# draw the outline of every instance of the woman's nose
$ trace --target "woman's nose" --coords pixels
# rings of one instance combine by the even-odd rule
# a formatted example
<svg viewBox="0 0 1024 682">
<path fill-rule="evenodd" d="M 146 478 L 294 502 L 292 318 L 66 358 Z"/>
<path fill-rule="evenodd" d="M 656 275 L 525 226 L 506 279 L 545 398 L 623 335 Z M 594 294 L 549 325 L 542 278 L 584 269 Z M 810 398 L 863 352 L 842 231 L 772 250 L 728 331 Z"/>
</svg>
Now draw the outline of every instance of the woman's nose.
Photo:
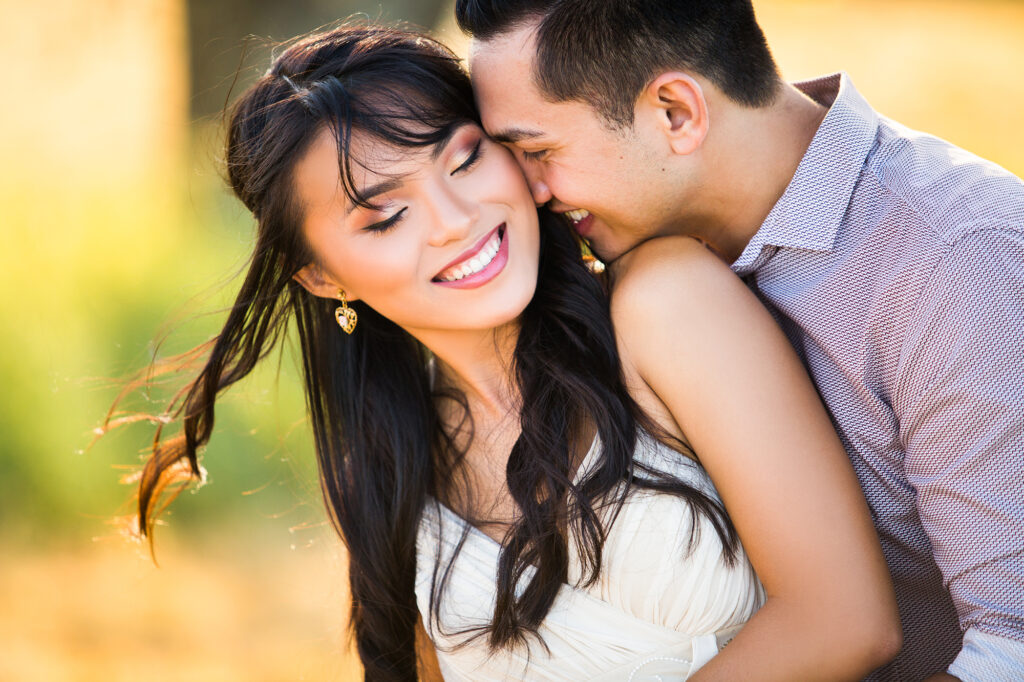
<svg viewBox="0 0 1024 682">
<path fill-rule="evenodd" d="M 453 240 L 463 239 L 470 234 L 479 217 L 479 203 L 472 199 L 461 195 L 458 190 L 449 186 L 440 186 L 434 193 L 431 203 L 432 211 L 434 215 L 434 228 L 431 232 L 429 241 L 432 246 L 441 246 Z"/>
</svg>

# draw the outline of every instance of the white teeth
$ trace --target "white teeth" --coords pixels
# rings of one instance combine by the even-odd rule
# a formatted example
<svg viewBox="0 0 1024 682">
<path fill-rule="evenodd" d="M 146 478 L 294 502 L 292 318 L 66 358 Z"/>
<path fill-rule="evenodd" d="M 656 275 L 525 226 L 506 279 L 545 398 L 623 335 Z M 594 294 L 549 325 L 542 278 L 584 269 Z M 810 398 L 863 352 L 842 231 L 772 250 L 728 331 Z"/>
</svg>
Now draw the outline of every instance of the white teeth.
<svg viewBox="0 0 1024 682">
<path fill-rule="evenodd" d="M 574 222 L 579 222 L 585 218 L 590 215 L 589 211 L 582 209 L 576 209 L 574 210 L 565 212 L 564 215 Z"/>
<path fill-rule="evenodd" d="M 456 281 L 482 270 L 489 265 L 500 248 L 501 236 L 496 232 L 493 237 L 470 259 L 443 272 L 437 279 L 448 282 Z"/>
</svg>

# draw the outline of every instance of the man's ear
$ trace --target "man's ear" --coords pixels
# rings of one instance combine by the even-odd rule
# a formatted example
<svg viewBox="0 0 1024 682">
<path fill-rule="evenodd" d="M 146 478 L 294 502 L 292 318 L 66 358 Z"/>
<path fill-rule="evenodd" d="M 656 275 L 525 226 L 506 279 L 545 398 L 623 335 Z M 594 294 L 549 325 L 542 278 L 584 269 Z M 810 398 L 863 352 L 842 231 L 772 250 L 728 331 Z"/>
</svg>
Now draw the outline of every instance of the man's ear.
<svg viewBox="0 0 1024 682">
<path fill-rule="evenodd" d="M 702 86 L 692 77 L 682 72 L 674 71 L 660 74 L 645 88 L 638 102 L 638 116 L 652 116 L 661 131 L 666 137 L 674 153 L 684 155 L 689 154 L 698 149 L 703 142 L 709 130 L 708 108 Z"/>
<path fill-rule="evenodd" d="M 310 262 L 293 275 L 293 279 L 314 296 L 331 299 L 337 299 L 339 290 L 344 290 L 348 301 L 354 301 L 358 298 L 329 276 L 324 274 L 321 268 Z"/>
</svg>

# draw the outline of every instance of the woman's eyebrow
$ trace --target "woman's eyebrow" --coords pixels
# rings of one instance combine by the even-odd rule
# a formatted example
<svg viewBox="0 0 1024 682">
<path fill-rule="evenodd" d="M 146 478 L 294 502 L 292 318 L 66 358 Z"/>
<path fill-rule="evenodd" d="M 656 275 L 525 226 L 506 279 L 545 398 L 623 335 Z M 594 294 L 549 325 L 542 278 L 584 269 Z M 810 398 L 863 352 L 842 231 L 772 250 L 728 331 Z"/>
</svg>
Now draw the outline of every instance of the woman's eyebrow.
<svg viewBox="0 0 1024 682">
<path fill-rule="evenodd" d="M 363 202 L 368 202 L 375 197 L 381 194 L 395 190 L 401 187 L 403 183 L 403 177 L 394 177 L 372 185 L 358 192 L 359 197 Z M 356 209 L 358 205 L 353 203 L 347 207 L 345 212 L 346 216 Z"/>
<path fill-rule="evenodd" d="M 368 202 L 373 198 L 381 194 L 398 189 L 403 184 L 404 176 L 397 176 L 372 185 L 357 193 L 362 200 Z M 431 148 L 431 160 L 436 161 L 441 155 L 450 142 L 452 138 L 463 126 L 452 126 L 445 134 L 443 138 L 437 141 Z M 346 215 L 350 214 L 358 206 L 352 203 L 346 210 Z"/>
<path fill-rule="evenodd" d="M 443 138 L 436 142 L 431 150 L 431 160 L 436 161 L 441 155 L 455 134 L 465 126 L 462 125 L 452 125 L 446 132 Z"/>
</svg>

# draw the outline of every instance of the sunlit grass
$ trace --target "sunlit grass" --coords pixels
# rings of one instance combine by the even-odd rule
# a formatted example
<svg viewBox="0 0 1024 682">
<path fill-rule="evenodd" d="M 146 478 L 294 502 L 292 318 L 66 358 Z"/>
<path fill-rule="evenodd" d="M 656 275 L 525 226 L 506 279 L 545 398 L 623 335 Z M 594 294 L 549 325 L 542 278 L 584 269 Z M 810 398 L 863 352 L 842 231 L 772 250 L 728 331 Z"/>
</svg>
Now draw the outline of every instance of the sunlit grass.
<svg viewBox="0 0 1024 682">
<path fill-rule="evenodd" d="M 0 564 L 0 680 L 72 682 L 182 682 L 279 682 L 283 680 L 357 680 L 358 668 L 347 651 L 347 635 L 343 629 L 347 605 L 343 564 L 333 547 L 320 545 L 292 550 L 263 541 L 257 551 L 250 542 L 217 544 L 200 547 L 194 540 L 187 545 L 166 544 L 161 568 L 156 568 L 145 557 L 122 546 L 101 545 L 70 552 L 20 554 Z"/>
</svg>

